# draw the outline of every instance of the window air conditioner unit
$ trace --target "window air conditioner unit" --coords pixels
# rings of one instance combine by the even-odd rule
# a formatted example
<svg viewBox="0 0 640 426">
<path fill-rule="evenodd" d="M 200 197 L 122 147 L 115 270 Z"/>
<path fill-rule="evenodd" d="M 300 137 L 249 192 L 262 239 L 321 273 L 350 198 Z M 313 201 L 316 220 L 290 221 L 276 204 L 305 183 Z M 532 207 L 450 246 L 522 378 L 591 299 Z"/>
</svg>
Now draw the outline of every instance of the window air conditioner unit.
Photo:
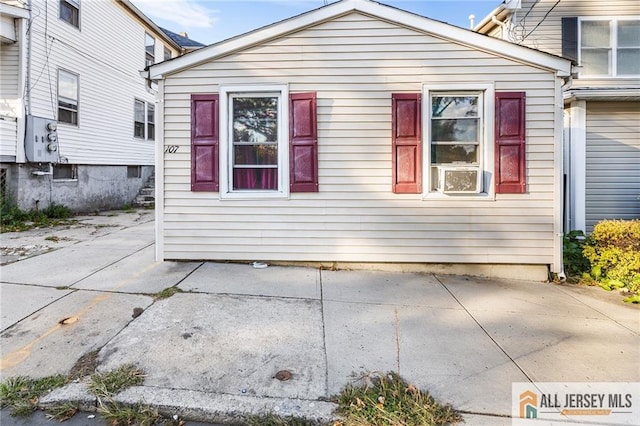
<svg viewBox="0 0 640 426">
<path fill-rule="evenodd" d="M 439 179 L 439 191 L 443 193 L 454 194 L 474 194 L 480 192 L 482 184 L 482 173 L 480 169 L 476 168 L 454 167 L 440 167 L 439 170 L 440 174 Z"/>
</svg>

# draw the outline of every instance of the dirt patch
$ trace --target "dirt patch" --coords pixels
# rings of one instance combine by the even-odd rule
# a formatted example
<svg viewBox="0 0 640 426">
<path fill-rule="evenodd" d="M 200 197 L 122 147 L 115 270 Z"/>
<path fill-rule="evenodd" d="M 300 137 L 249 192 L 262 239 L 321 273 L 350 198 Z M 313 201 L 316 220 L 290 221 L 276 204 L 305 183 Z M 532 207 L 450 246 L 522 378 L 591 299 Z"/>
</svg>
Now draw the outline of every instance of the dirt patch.
<svg viewBox="0 0 640 426">
<path fill-rule="evenodd" d="M 85 354 L 79 358 L 71 369 L 69 375 L 69 380 L 75 380 L 83 378 L 94 374 L 97 368 L 98 364 L 98 356 L 99 350 L 95 350 Z"/>
</svg>

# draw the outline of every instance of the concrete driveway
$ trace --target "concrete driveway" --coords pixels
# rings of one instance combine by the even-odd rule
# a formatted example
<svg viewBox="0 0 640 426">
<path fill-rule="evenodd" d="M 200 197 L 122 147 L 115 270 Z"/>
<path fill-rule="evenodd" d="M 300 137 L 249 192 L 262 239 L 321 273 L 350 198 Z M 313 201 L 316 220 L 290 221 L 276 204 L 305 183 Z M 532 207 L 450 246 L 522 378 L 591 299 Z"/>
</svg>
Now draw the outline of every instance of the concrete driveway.
<svg viewBox="0 0 640 426">
<path fill-rule="evenodd" d="M 548 283 L 441 275 L 367 271 L 331 271 L 297 267 L 254 268 L 250 265 L 206 262 L 153 262 L 153 215 L 137 212 L 135 217 L 123 213 L 91 219 L 109 223 L 94 234 L 76 237 L 69 231 L 61 248 L 1 266 L 1 379 L 22 374 L 37 377 L 61 373 L 66 375 L 82 355 L 99 350 L 98 370 L 103 371 L 134 362 L 147 373 L 144 386 L 129 389 L 117 397 L 124 402 L 144 402 L 194 420 L 218 421 L 233 418 L 243 411 L 268 410 L 317 418 L 328 418 L 334 406 L 326 401 L 357 376 L 374 371 L 396 371 L 411 383 L 432 393 L 436 398 L 462 411 L 467 424 L 511 424 L 513 382 L 640 382 L 640 309 L 621 302 L 621 297 L 598 289 Z M 68 399 L 91 399 L 79 383 L 50 395 L 49 402 Z M 172 285 L 183 291 L 159 301 L 153 295 Z M 276 373 L 283 370 L 292 373 L 291 380 L 278 381 Z M 44 246 L 46 237 L 63 231 L 54 228 L 39 234 Z"/>
</svg>

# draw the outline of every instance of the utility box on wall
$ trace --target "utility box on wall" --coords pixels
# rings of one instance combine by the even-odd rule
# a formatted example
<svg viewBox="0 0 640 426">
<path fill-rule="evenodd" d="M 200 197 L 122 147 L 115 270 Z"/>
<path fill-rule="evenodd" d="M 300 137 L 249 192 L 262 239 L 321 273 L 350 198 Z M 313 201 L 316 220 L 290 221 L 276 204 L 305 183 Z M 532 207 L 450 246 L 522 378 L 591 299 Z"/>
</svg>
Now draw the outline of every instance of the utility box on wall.
<svg viewBox="0 0 640 426">
<path fill-rule="evenodd" d="M 27 115 L 26 120 L 25 145 L 25 152 L 28 162 L 53 163 L 59 162 L 57 124 L 56 120 Z"/>
</svg>

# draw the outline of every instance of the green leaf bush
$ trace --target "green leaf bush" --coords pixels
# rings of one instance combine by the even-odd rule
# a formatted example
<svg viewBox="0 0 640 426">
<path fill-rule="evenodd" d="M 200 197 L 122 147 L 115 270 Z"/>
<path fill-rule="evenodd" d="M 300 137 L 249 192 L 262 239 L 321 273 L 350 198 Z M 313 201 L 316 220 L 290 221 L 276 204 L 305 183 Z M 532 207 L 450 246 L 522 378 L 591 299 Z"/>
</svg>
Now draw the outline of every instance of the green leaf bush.
<svg viewBox="0 0 640 426">
<path fill-rule="evenodd" d="M 635 220 L 604 220 L 595 225 L 593 231 L 587 240 L 583 248 L 584 257 L 589 260 L 591 267 L 590 273 L 591 277 L 598 281 L 600 286 L 607 290 L 625 288 L 636 294 L 640 289 L 640 219 Z"/>
</svg>

